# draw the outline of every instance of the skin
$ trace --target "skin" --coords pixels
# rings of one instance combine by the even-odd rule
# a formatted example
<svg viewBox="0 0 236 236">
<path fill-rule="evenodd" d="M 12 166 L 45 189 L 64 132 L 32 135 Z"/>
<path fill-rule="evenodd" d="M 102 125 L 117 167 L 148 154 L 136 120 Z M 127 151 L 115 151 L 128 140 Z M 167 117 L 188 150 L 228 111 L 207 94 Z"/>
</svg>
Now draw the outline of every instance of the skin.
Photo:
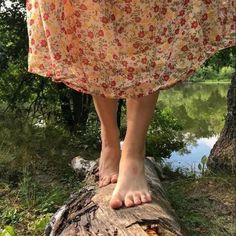
<svg viewBox="0 0 236 236">
<path fill-rule="evenodd" d="M 127 129 L 121 152 L 120 150 L 119 129 L 117 125 L 117 116 L 118 100 L 106 98 L 94 95 L 93 100 L 101 125 L 101 135 L 102 145 L 99 163 L 99 186 L 102 187 L 112 183 L 117 183 L 110 200 L 110 207 L 116 209 L 123 206 L 130 207 L 144 203 L 151 202 L 151 195 L 145 176 L 144 166 L 145 148 L 145 142 L 148 128 L 155 109 L 155 107 L 159 92 L 154 92 L 152 94 L 138 98 L 132 98 L 126 99 L 127 113 Z"/>
<path fill-rule="evenodd" d="M 104 98 L 100 96 L 93 96 L 93 100 L 96 111 L 100 121 L 101 129 L 101 138 L 102 144 L 100 156 L 99 161 L 99 187 L 105 186 L 111 183 L 115 183 L 117 182 L 121 152 L 120 150 L 119 137 L 120 136 L 119 129 L 117 123 L 117 119 L 118 99 L 110 99 Z"/>
</svg>

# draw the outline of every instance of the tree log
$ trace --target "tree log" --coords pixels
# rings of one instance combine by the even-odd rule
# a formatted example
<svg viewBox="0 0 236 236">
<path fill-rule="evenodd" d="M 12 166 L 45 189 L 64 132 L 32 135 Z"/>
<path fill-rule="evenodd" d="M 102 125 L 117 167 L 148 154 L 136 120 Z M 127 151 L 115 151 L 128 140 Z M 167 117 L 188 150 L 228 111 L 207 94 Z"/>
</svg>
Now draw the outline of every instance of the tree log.
<svg viewBox="0 0 236 236">
<path fill-rule="evenodd" d="M 84 182 L 84 186 L 80 192 L 72 194 L 69 200 L 53 216 L 45 231 L 45 236 L 91 236 L 109 236 L 113 235 L 132 236 L 145 236 L 150 235 L 154 236 L 164 235 L 162 236 L 189 235 L 186 230 L 181 225 L 170 205 L 160 182 L 163 175 L 159 166 L 152 157 L 146 157 L 145 162 L 145 171 L 152 194 L 153 198 L 153 202 L 130 208 L 123 208 L 116 210 L 109 208 L 109 202 L 115 183 L 101 188 L 97 188 L 98 174 L 97 162 L 93 161 L 87 161 L 79 157 L 75 157 L 72 162 L 72 166 L 79 174 L 87 172 Z"/>
<path fill-rule="evenodd" d="M 210 153 L 208 160 L 207 165 L 211 170 L 218 171 L 225 171 L 230 172 L 234 174 L 236 173 L 236 73 L 234 73 L 232 77 L 231 84 L 228 91 L 227 98 L 227 110 L 228 110 L 226 119 L 223 130 L 222 130 L 219 138 L 213 147 Z"/>
</svg>

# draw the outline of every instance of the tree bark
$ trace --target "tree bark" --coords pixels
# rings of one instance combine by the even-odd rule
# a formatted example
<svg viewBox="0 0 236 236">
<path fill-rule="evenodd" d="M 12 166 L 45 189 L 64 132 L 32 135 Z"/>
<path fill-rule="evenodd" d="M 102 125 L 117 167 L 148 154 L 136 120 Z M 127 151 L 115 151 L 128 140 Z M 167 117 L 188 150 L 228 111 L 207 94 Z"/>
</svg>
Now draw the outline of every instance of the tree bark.
<svg viewBox="0 0 236 236">
<path fill-rule="evenodd" d="M 78 128 L 83 129 L 85 129 L 90 110 L 90 108 L 92 101 L 92 96 L 88 94 L 86 94 L 80 93 L 74 90 L 68 90 L 66 86 L 62 83 L 58 83 L 60 84 L 57 84 L 59 96 L 61 107 L 61 111 L 64 122 L 70 130 L 72 132 L 76 132 Z"/>
<path fill-rule="evenodd" d="M 81 158 L 77 157 L 72 160 L 72 166 L 80 173 L 87 173 L 84 183 L 85 185 L 80 192 L 72 194 L 67 203 L 58 210 L 52 218 L 46 229 L 45 234 L 47 236 L 73 236 L 77 235 L 84 236 L 101 236 L 121 235 L 124 236 L 142 236 L 153 235 L 172 236 L 189 235 L 186 230 L 181 225 L 170 205 L 160 182 L 160 177 L 163 177 L 160 167 L 152 157 L 146 157 L 145 162 L 145 168 L 146 174 L 152 193 L 153 199 L 152 203 L 142 205 L 131 208 L 123 208 L 116 210 L 111 209 L 108 204 L 115 185 L 111 184 L 105 187 L 97 188 L 98 172 L 97 163 L 94 161 L 87 161 Z"/>
<path fill-rule="evenodd" d="M 72 92 L 73 110 L 74 126 L 78 125 L 79 123 L 79 127 L 87 128 L 86 127 L 86 125 L 88 118 L 92 101 L 92 96 L 88 94 L 85 94 L 77 92 L 78 91 L 73 90 Z"/>
<path fill-rule="evenodd" d="M 229 88 L 227 96 L 227 106 L 228 106 L 227 110 L 228 110 L 226 119 L 224 127 L 217 142 L 216 142 L 211 151 L 209 156 L 207 166 L 211 169 L 215 171 L 223 171 L 230 172 L 235 174 L 236 172 L 235 163 L 236 165 L 236 73 L 234 73 L 232 77 L 230 88 Z"/>
<path fill-rule="evenodd" d="M 124 100 L 123 99 L 119 99 L 118 104 L 117 119 L 117 123 L 120 130 L 121 128 L 121 121 L 122 111 L 122 107 L 124 103 Z"/>
<path fill-rule="evenodd" d="M 58 91 L 60 102 L 61 108 L 61 112 L 63 119 L 64 122 L 71 130 L 73 126 L 74 128 L 74 123 L 73 116 L 70 103 L 70 99 L 66 93 L 65 95 L 64 89 L 66 88 L 64 84 L 63 83 L 60 83 L 56 84 Z"/>
</svg>

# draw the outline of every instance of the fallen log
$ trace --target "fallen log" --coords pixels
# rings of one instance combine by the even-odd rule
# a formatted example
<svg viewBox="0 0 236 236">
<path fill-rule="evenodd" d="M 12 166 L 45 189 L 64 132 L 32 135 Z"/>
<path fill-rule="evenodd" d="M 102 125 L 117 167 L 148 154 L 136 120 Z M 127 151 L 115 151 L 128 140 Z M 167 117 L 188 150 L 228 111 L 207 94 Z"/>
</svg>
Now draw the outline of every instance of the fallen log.
<svg viewBox="0 0 236 236">
<path fill-rule="evenodd" d="M 72 167 L 81 175 L 86 174 L 83 187 L 80 192 L 72 194 L 69 200 L 53 216 L 45 231 L 46 236 L 102 236 L 120 235 L 125 236 L 145 236 L 149 235 L 154 236 L 176 236 L 189 235 L 186 230 L 181 225 L 170 205 L 168 201 L 164 190 L 159 179 L 163 177 L 160 166 L 155 162 L 153 157 L 145 157 L 145 171 L 152 193 L 153 202 L 130 208 L 123 208 L 116 210 L 109 208 L 110 197 L 114 188 L 115 184 L 111 184 L 105 187 L 97 188 L 98 174 L 97 162 L 93 161 L 87 161 L 79 157 L 75 157 L 72 162 Z"/>
</svg>

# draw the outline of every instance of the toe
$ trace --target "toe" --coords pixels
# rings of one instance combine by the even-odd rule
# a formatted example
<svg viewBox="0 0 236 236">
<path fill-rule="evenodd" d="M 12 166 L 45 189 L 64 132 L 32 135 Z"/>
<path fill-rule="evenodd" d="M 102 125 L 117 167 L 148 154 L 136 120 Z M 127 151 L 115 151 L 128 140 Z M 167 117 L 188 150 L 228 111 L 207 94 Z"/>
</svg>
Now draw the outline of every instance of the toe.
<svg viewBox="0 0 236 236">
<path fill-rule="evenodd" d="M 102 184 L 102 186 L 105 186 L 111 183 L 111 177 L 107 176 L 108 177 L 104 177 Z"/>
<path fill-rule="evenodd" d="M 151 193 L 149 192 L 145 194 L 147 199 L 147 202 L 151 202 L 152 200 Z"/>
<path fill-rule="evenodd" d="M 140 205 L 142 203 L 140 193 L 135 193 L 133 196 L 133 200 L 135 205 Z"/>
<path fill-rule="evenodd" d="M 131 195 L 127 195 L 125 198 L 124 203 L 126 207 L 130 207 L 134 206 L 133 196 Z"/>
<path fill-rule="evenodd" d="M 141 195 L 141 199 L 142 203 L 146 203 L 150 201 L 149 200 L 146 194 L 147 193 L 142 193 Z"/>
<path fill-rule="evenodd" d="M 110 207 L 114 209 L 118 209 L 118 208 L 122 207 L 123 204 L 120 196 L 116 195 L 118 196 L 113 196 L 110 201 Z"/>
<path fill-rule="evenodd" d="M 116 174 L 114 175 L 112 175 L 111 178 L 111 183 L 117 183 L 118 175 Z"/>
<path fill-rule="evenodd" d="M 102 187 L 103 186 L 103 182 L 104 178 L 100 178 L 99 181 L 99 187 Z"/>
</svg>

